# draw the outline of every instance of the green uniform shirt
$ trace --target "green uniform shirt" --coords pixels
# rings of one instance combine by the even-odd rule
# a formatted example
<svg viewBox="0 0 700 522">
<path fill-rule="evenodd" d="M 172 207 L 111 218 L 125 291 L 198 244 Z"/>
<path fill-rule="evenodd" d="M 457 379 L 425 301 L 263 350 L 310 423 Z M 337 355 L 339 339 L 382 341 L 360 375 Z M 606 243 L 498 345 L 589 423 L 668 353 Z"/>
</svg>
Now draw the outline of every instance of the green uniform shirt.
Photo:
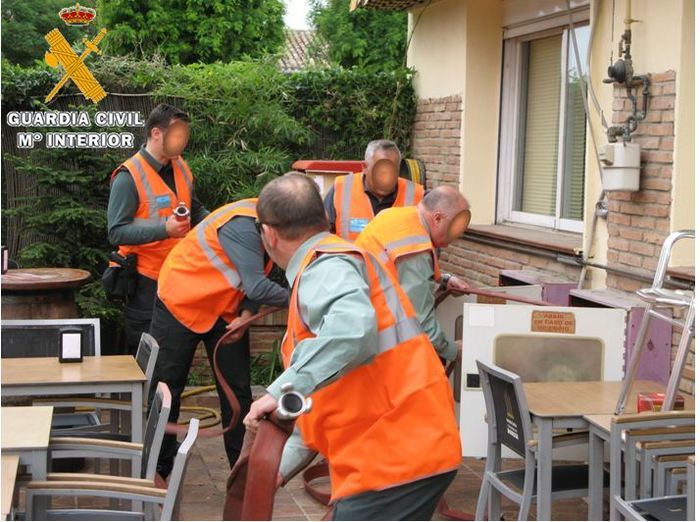
<svg viewBox="0 0 700 522">
<path fill-rule="evenodd" d="M 438 284 L 433 277 L 434 271 L 432 253 L 427 252 L 399 258 L 396 265 L 400 285 L 407 294 L 414 308 L 422 329 L 426 333 L 439 356 L 448 361 L 453 361 L 457 355 L 457 348 L 454 341 L 448 340 L 436 318 L 435 303 L 435 291 Z"/>
<path fill-rule="evenodd" d="M 371 360 L 377 352 L 378 336 L 375 310 L 371 302 L 367 275 L 363 260 L 352 254 L 324 254 L 309 264 L 301 276 L 297 290 L 299 309 L 303 320 L 315 337 L 303 340 L 296 345 L 289 366 L 266 390 L 273 396 L 279 398 L 283 384 L 291 383 L 295 390 L 307 396 L 356 367 Z M 298 275 L 303 260 L 312 246 L 329 233 L 323 232 L 312 237 L 302 244 L 292 257 L 286 271 L 286 276 L 291 287 Z"/>
</svg>

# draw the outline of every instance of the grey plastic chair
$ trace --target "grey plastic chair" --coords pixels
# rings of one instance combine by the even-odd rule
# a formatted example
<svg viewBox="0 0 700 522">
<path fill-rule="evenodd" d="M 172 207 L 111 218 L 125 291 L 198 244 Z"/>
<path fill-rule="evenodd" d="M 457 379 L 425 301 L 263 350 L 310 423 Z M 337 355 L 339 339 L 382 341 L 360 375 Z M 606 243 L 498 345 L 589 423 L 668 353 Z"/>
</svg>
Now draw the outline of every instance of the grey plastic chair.
<svg viewBox="0 0 700 522">
<path fill-rule="evenodd" d="M 612 418 L 610 441 L 610 520 L 619 520 L 621 516 L 627 519 L 640 520 L 647 520 L 651 517 L 658 520 L 688 520 L 688 495 L 673 495 L 640 499 L 638 493 L 645 494 L 642 478 L 650 475 L 654 455 L 672 454 L 679 446 L 688 443 L 683 438 L 672 440 L 673 430 L 677 428 L 679 437 L 687 437 L 687 426 L 694 426 L 694 411 L 673 411 L 616 417 Z M 649 440 L 639 440 L 638 433 L 648 431 Z M 663 428 L 664 433 L 660 435 L 664 440 L 659 441 L 659 435 L 652 428 Z M 647 454 L 640 458 L 642 448 Z M 637 472 L 637 461 L 641 464 Z M 623 485 L 623 468 L 624 470 L 624 488 Z"/>
<path fill-rule="evenodd" d="M 679 487 L 678 479 L 674 480 L 672 477 L 686 478 L 688 458 L 692 455 L 688 453 L 683 453 L 679 454 L 661 455 L 652 458 L 653 476 L 653 497 L 677 494 Z"/>
<path fill-rule="evenodd" d="M 150 480 L 155 480 L 156 467 L 171 407 L 171 394 L 166 384 L 159 381 L 156 391 L 144 428 L 144 444 L 127 442 L 120 439 L 75 437 L 54 437 L 50 438 L 49 451 L 52 459 L 72 458 L 81 457 L 116 460 L 127 460 L 132 462 L 133 469 L 140 469 L 140 478 Z M 71 480 L 76 477 L 89 477 L 96 480 L 104 480 L 105 475 L 67 473 L 50 473 L 47 480 Z"/>
<path fill-rule="evenodd" d="M 532 424 L 521 379 L 515 374 L 498 367 L 476 361 L 485 398 L 488 428 L 488 443 L 485 469 L 475 515 L 475 520 L 483 520 L 488 506 L 489 518 L 498 520 L 500 516 L 500 494 L 511 500 L 519 504 L 518 520 L 527 520 L 531 502 L 537 500 L 536 492 L 537 448 L 532 432 Z M 588 465 L 561 465 L 552 467 L 552 500 L 581 497 L 588 495 Z M 501 446 L 506 446 L 525 460 L 525 468 L 511 471 L 501 471 Z M 571 435 L 567 434 L 553 439 L 553 447 L 557 448 L 575 444 L 587 443 L 588 437 L 586 432 Z"/>
<path fill-rule="evenodd" d="M 687 493 L 687 512 L 688 520 L 695 520 L 695 457 L 693 456 L 688 459 L 687 470 L 687 481 L 686 485 Z"/>
<path fill-rule="evenodd" d="M 143 511 L 132 511 L 109 509 L 49 509 L 46 514 L 46 520 L 172 520 L 178 504 L 191 449 L 197 437 L 199 426 L 199 419 L 192 419 L 189 424 L 188 432 L 178 451 L 166 490 L 156 487 L 154 482 L 149 480 L 107 477 L 102 480 L 52 480 L 30 482 L 27 487 L 27 520 L 34 520 L 37 497 L 96 497 L 136 502 L 144 504 Z"/>
</svg>

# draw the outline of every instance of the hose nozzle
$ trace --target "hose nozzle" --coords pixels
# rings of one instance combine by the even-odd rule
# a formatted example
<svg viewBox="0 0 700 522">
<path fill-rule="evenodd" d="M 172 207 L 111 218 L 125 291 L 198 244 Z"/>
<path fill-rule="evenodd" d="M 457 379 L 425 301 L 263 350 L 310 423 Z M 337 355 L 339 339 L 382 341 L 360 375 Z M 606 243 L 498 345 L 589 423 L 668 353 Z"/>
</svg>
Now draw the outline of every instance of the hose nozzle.
<svg viewBox="0 0 700 522">
<path fill-rule="evenodd" d="M 287 383 L 282 386 L 282 395 L 278 401 L 278 406 L 276 412 L 277 419 L 291 420 L 295 419 L 301 415 L 311 410 L 312 404 L 312 399 L 306 397 L 299 392 L 295 391 L 291 383 Z"/>
<path fill-rule="evenodd" d="M 184 202 L 179 202 L 177 206 L 173 210 L 173 215 L 175 216 L 177 221 L 184 221 L 188 219 L 190 215 L 190 211 Z"/>
</svg>

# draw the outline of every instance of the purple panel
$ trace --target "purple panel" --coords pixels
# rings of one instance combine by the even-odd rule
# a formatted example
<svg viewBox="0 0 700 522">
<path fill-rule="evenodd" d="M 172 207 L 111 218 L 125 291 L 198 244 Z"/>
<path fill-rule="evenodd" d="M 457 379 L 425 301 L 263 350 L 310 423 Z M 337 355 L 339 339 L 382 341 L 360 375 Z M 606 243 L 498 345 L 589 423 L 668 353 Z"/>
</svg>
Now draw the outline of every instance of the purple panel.
<svg viewBox="0 0 700 522">
<path fill-rule="evenodd" d="M 577 283 L 547 283 L 543 282 L 538 284 L 543 285 L 543 295 L 542 299 L 547 302 L 561 306 L 569 306 L 569 295 L 570 291 L 577 288 Z"/>
<path fill-rule="evenodd" d="M 503 270 L 500 272 L 499 283 L 502 287 L 515 284 L 536 285 L 543 286 L 542 299 L 550 303 L 561 306 L 569 306 L 569 292 L 573 289 L 577 288 L 577 283 L 558 278 L 552 275 L 526 270 Z"/>
<path fill-rule="evenodd" d="M 670 323 L 654 318 L 650 321 L 648 338 L 636 376 L 637 380 L 652 380 L 665 385 L 668 381 L 670 375 L 672 327 Z M 625 357 L 626 367 L 632 353 L 644 312 L 644 308 L 634 307 L 628 314 L 628 318 Z M 666 315 L 670 315 L 670 310 L 662 310 Z"/>
<path fill-rule="evenodd" d="M 645 310 L 645 303 L 634 295 L 608 290 L 576 290 L 570 292 L 570 302 L 572 306 L 588 306 L 618 308 L 627 310 L 627 322 L 625 346 L 625 372 L 634 347 Z M 672 325 L 667 322 L 652 318 L 650 322 L 647 341 L 636 376 L 636 380 L 651 380 L 663 384 L 667 383 L 670 375 L 671 357 Z M 670 315 L 670 309 L 659 309 L 660 313 Z"/>
</svg>

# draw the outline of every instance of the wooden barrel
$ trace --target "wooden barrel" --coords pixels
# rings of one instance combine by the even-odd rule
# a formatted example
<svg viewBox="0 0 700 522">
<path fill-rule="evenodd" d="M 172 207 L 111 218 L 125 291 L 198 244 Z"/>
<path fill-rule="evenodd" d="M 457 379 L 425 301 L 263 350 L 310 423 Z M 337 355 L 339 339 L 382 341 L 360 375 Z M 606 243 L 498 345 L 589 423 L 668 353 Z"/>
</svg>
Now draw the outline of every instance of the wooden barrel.
<svg viewBox="0 0 700 522">
<path fill-rule="evenodd" d="M 2 276 L 1 282 L 2 288 L 1 310 L 3 319 L 51 319 L 78 318 L 78 313 L 75 298 L 75 290 L 85 284 L 90 278 L 90 273 L 84 270 L 65 268 L 38 268 L 34 269 L 20 269 L 10 270 Z"/>
</svg>

